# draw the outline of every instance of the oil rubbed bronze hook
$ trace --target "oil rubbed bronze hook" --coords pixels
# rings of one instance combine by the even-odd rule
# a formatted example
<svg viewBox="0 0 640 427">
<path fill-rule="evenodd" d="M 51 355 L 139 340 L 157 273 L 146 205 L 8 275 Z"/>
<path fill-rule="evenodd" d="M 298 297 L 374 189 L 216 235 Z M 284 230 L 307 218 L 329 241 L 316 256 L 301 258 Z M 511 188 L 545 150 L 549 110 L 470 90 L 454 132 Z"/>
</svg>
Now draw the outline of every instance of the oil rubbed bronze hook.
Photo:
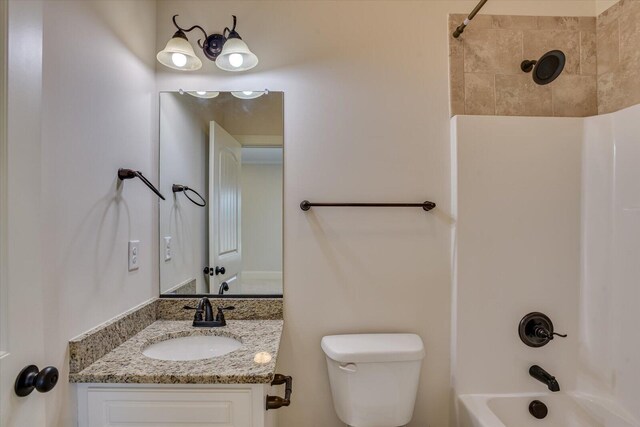
<svg viewBox="0 0 640 427">
<path fill-rule="evenodd" d="M 156 188 L 151 182 L 147 180 L 141 172 L 129 169 L 120 168 L 117 173 L 118 178 L 122 181 L 127 179 L 138 178 L 146 185 L 157 195 L 163 200 L 165 200 L 165 198 Z"/>
</svg>

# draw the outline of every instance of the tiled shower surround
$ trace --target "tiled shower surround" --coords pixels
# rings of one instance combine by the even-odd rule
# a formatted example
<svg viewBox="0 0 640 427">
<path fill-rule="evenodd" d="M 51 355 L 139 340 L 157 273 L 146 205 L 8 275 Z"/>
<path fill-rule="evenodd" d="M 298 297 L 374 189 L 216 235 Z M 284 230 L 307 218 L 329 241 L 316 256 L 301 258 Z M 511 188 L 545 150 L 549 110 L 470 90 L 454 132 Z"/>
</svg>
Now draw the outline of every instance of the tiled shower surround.
<svg viewBox="0 0 640 427">
<path fill-rule="evenodd" d="M 452 114 L 485 115 L 579 117 L 597 114 L 596 65 L 596 18 L 478 15 L 458 39 L 450 38 L 450 52 L 451 100 Z M 566 54 L 567 60 L 563 74 L 552 84 L 541 86 L 534 84 L 530 73 L 525 73 L 519 68 L 523 59 L 538 59 L 544 52 L 558 48 Z M 464 20 L 465 16 L 456 14 L 449 17 L 450 34 Z"/>
<path fill-rule="evenodd" d="M 640 79 L 636 78 L 640 56 L 640 0 L 623 0 L 597 17 L 550 17 L 532 16 L 478 15 L 458 39 L 450 38 L 450 72 L 451 114 L 525 116 L 582 117 L 615 111 L 640 102 Z M 564 71 L 557 80 L 548 85 L 540 86 L 534 83 L 530 73 L 521 72 L 520 63 L 525 59 L 538 59 L 543 53 L 555 49 L 563 50 L 567 58 Z M 466 15 L 457 14 L 449 16 L 449 34 L 463 21 Z"/>
</svg>

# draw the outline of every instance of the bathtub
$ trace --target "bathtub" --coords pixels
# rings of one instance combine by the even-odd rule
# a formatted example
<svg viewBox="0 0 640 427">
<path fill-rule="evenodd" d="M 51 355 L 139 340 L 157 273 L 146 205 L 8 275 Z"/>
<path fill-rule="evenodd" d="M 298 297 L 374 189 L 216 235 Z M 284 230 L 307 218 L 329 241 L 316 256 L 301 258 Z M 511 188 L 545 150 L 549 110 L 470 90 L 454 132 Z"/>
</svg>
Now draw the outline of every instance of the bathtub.
<svg viewBox="0 0 640 427">
<path fill-rule="evenodd" d="M 640 427 L 639 422 L 612 401 L 599 400 L 593 397 L 577 393 L 552 393 L 526 394 L 499 394 L 489 395 L 471 394 L 458 396 L 458 427 Z M 548 415 L 543 419 L 536 419 L 529 412 L 529 403 L 534 400 L 540 400 L 548 406 Z"/>
</svg>

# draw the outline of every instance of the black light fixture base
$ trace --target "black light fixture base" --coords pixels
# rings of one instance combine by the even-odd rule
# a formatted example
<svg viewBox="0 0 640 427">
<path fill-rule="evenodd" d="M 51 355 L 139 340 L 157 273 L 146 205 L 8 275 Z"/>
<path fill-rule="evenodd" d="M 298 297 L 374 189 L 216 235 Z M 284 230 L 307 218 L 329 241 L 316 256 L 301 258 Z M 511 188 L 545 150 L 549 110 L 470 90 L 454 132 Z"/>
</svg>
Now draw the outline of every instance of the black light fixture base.
<svg viewBox="0 0 640 427">
<path fill-rule="evenodd" d="M 222 51 L 222 49 L 227 39 L 221 34 L 212 34 L 207 37 L 201 47 L 206 57 L 211 61 L 215 61 Z"/>
</svg>

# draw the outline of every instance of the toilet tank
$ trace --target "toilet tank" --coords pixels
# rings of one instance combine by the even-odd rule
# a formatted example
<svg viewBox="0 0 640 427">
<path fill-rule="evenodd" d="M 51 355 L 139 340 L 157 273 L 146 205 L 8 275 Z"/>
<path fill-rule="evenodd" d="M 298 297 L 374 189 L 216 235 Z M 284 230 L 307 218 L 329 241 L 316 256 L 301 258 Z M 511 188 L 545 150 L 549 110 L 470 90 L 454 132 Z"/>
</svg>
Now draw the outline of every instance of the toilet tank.
<svg viewBox="0 0 640 427">
<path fill-rule="evenodd" d="M 360 427 L 391 427 L 404 426 L 411 420 L 414 408 L 424 350 L 422 340 L 416 334 L 354 334 L 326 336 L 321 341 L 322 348 L 325 353 L 334 405 L 338 417 L 349 426 Z"/>
</svg>

